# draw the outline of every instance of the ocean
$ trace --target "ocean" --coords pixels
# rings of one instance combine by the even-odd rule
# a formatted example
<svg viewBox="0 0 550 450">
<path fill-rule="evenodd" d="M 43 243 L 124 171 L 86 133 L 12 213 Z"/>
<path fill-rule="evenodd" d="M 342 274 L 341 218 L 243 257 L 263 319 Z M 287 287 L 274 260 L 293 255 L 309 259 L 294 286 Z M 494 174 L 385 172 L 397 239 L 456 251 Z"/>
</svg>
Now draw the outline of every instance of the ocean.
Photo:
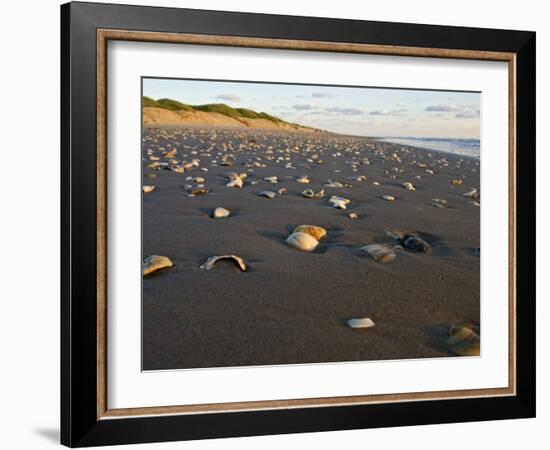
<svg viewBox="0 0 550 450">
<path fill-rule="evenodd" d="M 412 137 L 396 138 L 379 138 L 380 141 L 412 146 L 429 150 L 464 156 L 473 157 L 479 159 L 480 157 L 480 141 L 477 139 L 457 139 L 435 138 L 416 138 Z"/>
</svg>

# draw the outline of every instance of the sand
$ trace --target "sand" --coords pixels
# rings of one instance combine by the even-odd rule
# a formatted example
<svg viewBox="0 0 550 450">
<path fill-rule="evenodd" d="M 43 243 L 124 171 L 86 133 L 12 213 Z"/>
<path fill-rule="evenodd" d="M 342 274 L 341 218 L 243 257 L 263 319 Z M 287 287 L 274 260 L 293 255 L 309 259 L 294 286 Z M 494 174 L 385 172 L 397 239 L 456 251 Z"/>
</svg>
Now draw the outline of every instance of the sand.
<svg viewBox="0 0 550 450">
<path fill-rule="evenodd" d="M 458 323 L 479 327 L 480 303 L 480 260 L 474 251 L 480 244 L 480 208 L 461 195 L 472 188 L 479 189 L 479 160 L 443 154 L 363 138 L 253 130 L 144 127 L 143 185 L 155 185 L 155 191 L 143 195 L 143 258 L 156 254 L 170 257 L 175 266 L 143 280 L 143 370 L 439 357 L 452 356 L 446 343 L 450 326 Z M 324 227 L 329 233 L 312 253 L 301 252 L 284 243 L 288 235 L 300 223 Z M 161 149 L 177 148 L 176 161 L 200 160 L 198 167 L 184 173 L 148 168 L 150 153 L 165 162 Z M 418 233 L 432 247 L 429 253 L 415 253 L 404 249 L 386 232 L 404 229 Z M 369 243 L 390 244 L 397 256 L 389 263 L 379 263 L 358 250 Z M 249 269 L 242 273 L 232 262 L 220 262 L 210 271 L 199 269 L 209 256 L 236 254 L 245 260 Z M 321 199 L 305 199 L 300 192 L 308 188 L 318 192 L 329 179 L 353 186 L 341 188 L 324 187 L 326 196 Z M 210 193 L 190 198 L 186 186 L 197 186 L 186 177 L 203 177 Z M 225 187 L 229 180 L 223 175 L 230 171 L 249 173 L 242 189 Z M 348 318 L 370 317 L 376 326 L 366 329 L 351 329 L 347 324 Z M 347 210 L 333 209 L 327 200 L 333 194 L 351 199 Z M 272 199 L 258 196 L 259 191 L 286 188 L 289 192 Z M 212 161 L 222 162 L 218 153 L 235 155 L 235 166 L 214 165 Z M 230 217 L 214 220 L 210 215 L 217 206 L 230 210 Z M 433 198 L 448 200 L 445 209 L 432 206 Z M 400 184 L 410 180 L 417 190 L 408 192 Z M 299 185 L 295 179 L 306 174 L 312 182 Z M 262 180 L 275 175 L 280 181 L 276 185 Z M 324 164 L 306 161 L 316 153 Z M 245 166 L 253 161 L 267 166 L 262 168 Z M 384 194 L 396 197 L 392 203 L 381 198 Z M 455 177 L 464 180 L 460 186 L 450 183 Z M 347 215 L 355 211 L 359 218 L 352 221 Z M 366 175 L 365 182 L 348 179 Z M 290 161 L 296 169 L 284 168 Z M 435 172 L 431 175 L 420 164 Z M 280 156 L 291 160 L 276 160 Z"/>
</svg>

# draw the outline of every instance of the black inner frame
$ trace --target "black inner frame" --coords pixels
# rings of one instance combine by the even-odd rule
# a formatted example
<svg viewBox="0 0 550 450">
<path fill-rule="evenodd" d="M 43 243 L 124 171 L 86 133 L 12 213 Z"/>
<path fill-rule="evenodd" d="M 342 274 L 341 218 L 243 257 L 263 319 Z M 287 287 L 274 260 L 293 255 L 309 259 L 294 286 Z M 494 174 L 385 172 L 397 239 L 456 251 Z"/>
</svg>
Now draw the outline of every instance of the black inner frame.
<svg viewBox="0 0 550 450">
<path fill-rule="evenodd" d="M 534 417 L 536 408 L 535 391 L 535 85 L 535 32 L 273 15 L 86 3 L 79 2 L 61 5 L 61 294 L 61 443 L 70 447 L 305 432 Z M 516 53 L 516 240 L 517 281 L 516 286 L 516 374 L 517 396 L 473 398 L 238 412 L 102 419 L 97 420 L 97 312 L 96 143 L 96 30 L 100 28 L 303 40 L 505 52 Z"/>
</svg>

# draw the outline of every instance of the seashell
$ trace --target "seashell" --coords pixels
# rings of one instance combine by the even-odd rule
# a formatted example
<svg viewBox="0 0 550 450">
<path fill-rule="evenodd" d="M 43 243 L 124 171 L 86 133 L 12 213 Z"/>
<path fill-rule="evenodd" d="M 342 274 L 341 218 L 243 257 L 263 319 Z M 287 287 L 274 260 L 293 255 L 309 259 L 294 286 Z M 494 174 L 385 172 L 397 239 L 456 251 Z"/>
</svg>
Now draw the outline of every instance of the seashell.
<svg viewBox="0 0 550 450">
<path fill-rule="evenodd" d="M 387 201 L 394 201 L 395 199 L 395 197 L 390 195 L 383 195 L 382 198 L 383 199 Z"/>
<path fill-rule="evenodd" d="M 229 172 L 224 175 L 231 180 L 233 180 L 240 177 L 237 173 L 233 172 Z"/>
<path fill-rule="evenodd" d="M 144 193 L 149 193 L 154 191 L 155 190 L 155 186 L 147 185 L 143 185 L 142 189 Z"/>
<path fill-rule="evenodd" d="M 430 169 L 426 169 L 425 172 L 426 173 L 430 174 L 434 174 L 434 171 Z"/>
<path fill-rule="evenodd" d="M 351 219 L 358 219 L 359 217 L 356 212 L 352 212 L 348 214 L 348 217 Z"/>
<path fill-rule="evenodd" d="M 194 189 L 190 191 L 189 196 L 191 197 L 208 194 L 209 190 L 208 188 L 201 187 L 203 188 L 200 188 Z"/>
<path fill-rule="evenodd" d="M 465 326 L 452 326 L 449 330 L 449 337 L 447 340 L 447 344 L 451 352 L 459 356 L 480 356 L 480 339 L 479 335 L 469 328 Z"/>
<path fill-rule="evenodd" d="M 414 186 L 411 182 L 406 182 L 402 184 L 402 188 L 403 187 L 408 191 L 414 191 L 416 190 Z"/>
<path fill-rule="evenodd" d="M 477 200 L 480 197 L 478 192 L 477 189 L 473 188 L 471 190 L 461 195 L 464 197 L 473 199 Z"/>
<path fill-rule="evenodd" d="M 332 205 L 334 208 L 343 209 L 347 209 L 346 205 L 350 203 L 350 200 L 345 198 L 336 196 L 332 196 L 329 200 L 329 201 Z"/>
<path fill-rule="evenodd" d="M 342 183 L 338 182 L 334 182 L 329 179 L 324 186 L 327 187 L 337 188 L 341 188 L 345 186 Z"/>
<path fill-rule="evenodd" d="M 432 202 L 431 205 L 433 207 L 440 208 L 444 208 L 446 207 L 442 204 L 437 202 Z"/>
<path fill-rule="evenodd" d="M 290 235 L 286 240 L 289 245 L 299 250 L 309 252 L 313 250 L 318 246 L 318 242 L 315 238 L 308 234 L 303 232 L 295 232 Z"/>
<path fill-rule="evenodd" d="M 227 187 L 231 187 L 240 188 L 243 186 L 243 182 L 242 178 L 238 177 L 233 179 L 228 183 L 226 185 Z"/>
<path fill-rule="evenodd" d="M 201 184 L 205 182 L 205 179 L 202 177 L 196 177 L 192 179 L 193 181 L 193 182 Z"/>
<path fill-rule="evenodd" d="M 312 225 L 299 225 L 293 230 L 293 234 L 294 233 L 300 232 L 305 233 L 311 236 L 317 240 L 319 240 L 326 236 L 327 232 L 324 228 Z"/>
<path fill-rule="evenodd" d="M 302 176 L 296 179 L 296 181 L 301 184 L 306 184 L 310 183 L 310 182 L 309 178 L 305 175 Z"/>
<path fill-rule="evenodd" d="M 352 318 L 347 321 L 348 326 L 355 329 L 371 328 L 374 327 L 375 323 L 369 318 Z"/>
<path fill-rule="evenodd" d="M 176 167 L 172 168 L 172 171 L 176 173 L 184 173 L 185 171 L 186 170 L 182 167 Z"/>
<path fill-rule="evenodd" d="M 361 250 L 367 252 L 375 261 L 385 263 L 389 262 L 395 259 L 396 255 L 394 251 L 386 245 L 378 244 L 370 244 L 361 248 Z"/>
<path fill-rule="evenodd" d="M 276 197 L 276 193 L 275 192 L 266 190 L 259 193 L 260 196 L 263 196 L 272 199 Z"/>
<path fill-rule="evenodd" d="M 372 184 L 375 186 L 380 186 L 380 183 L 376 181 L 375 180 Z"/>
<path fill-rule="evenodd" d="M 474 206 L 480 207 L 480 203 L 476 201 L 469 201 L 468 204 L 472 204 Z"/>
<path fill-rule="evenodd" d="M 215 208 L 212 214 L 212 217 L 215 218 L 224 218 L 229 216 L 230 215 L 230 211 L 226 209 L 221 207 L 216 207 L 218 208 Z"/>
<path fill-rule="evenodd" d="M 426 253 L 430 251 L 431 247 L 428 243 L 419 237 L 411 234 L 406 234 L 403 239 L 402 242 L 403 247 L 409 250 L 413 251 Z"/>
<path fill-rule="evenodd" d="M 277 194 L 279 195 L 283 195 L 287 193 L 288 193 L 288 192 L 287 188 L 281 188 L 277 190 Z"/>
<path fill-rule="evenodd" d="M 240 257 L 235 255 L 222 255 L 220 256 L 213 256 L 208 258 L 200 267 L 201 269 L 208 270 L 212 269 L 217 262 L 221 260 L 232 260 L 238 268 L 242 271 L 246 271 L 246 264 L 244 260 Z"/>
<path fill-rule="evenodd" d="M 324 197 L 324 190 L 322 190 L 317 193 L 310 189 L 306 189 L 306 190 L 302 192 L 302 195 L 307 198 L 320 198 Z"/>
<path fill-rule="evenodd" d="M 463 182 L 463 180 L 458 178 L 454 178 L 456 179 L 452 179 L 451 182 L 454 185 L 461 185 Z"/>
<path fill-rule="evenodd" d="M 157 177 L 157 175 L 153 173 L 148 173 L 150 174 L 146 174 L 145 177 L 148 178 L 152 179 Z"/>
<path fill-rule="evenodd" d="M 273 184 L 279 183 L 278 182 L 278 177 L 276 176 L 271 176 L 269 177 L 264 177 L 263 181 L 267 181 Z"/>
<path fill-rule="evenodd" d="M 143 261 L 142 270 L 142 275 L 145 277 L 153 273 L 162 269 L 171 267 L 174 265 L 170 259 L 165 256 L 153 255 L 148 257 Z"/>
</svg>

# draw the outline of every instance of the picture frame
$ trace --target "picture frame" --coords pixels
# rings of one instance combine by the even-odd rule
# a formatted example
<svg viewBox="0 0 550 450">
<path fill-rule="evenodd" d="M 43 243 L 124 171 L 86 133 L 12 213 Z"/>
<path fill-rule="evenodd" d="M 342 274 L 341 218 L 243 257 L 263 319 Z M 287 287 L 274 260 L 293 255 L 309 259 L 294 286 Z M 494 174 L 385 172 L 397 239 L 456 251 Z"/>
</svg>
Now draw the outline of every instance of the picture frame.
<svg viewBox="0 0 550 450">
<path fill-rule="evenodd" d="M 61 6 L 61 225 L 61 443 L 73 447 L 353 429 L 535 417 L 536 408 L 535 347 L 535 36 L 532 32 L 305 17 L 72 2 Z M 506 388 L 388 394 L 342 397 L 325 397 L 196 405 L 151 406 L 144 408 L 111 409 L 107 401 L 107 261 L 107 134 L 107 44 L 111 41 L 123 41 L 265 49 L 320 52 L 469 60 L 500 61 L 508 64 L 509 107 L 508 160 L 509 182 L 508 198 L 509 214 L 508 231 L 509 271 L 508 300 L 509 314 L 509 382 Z"/>
</svg>

